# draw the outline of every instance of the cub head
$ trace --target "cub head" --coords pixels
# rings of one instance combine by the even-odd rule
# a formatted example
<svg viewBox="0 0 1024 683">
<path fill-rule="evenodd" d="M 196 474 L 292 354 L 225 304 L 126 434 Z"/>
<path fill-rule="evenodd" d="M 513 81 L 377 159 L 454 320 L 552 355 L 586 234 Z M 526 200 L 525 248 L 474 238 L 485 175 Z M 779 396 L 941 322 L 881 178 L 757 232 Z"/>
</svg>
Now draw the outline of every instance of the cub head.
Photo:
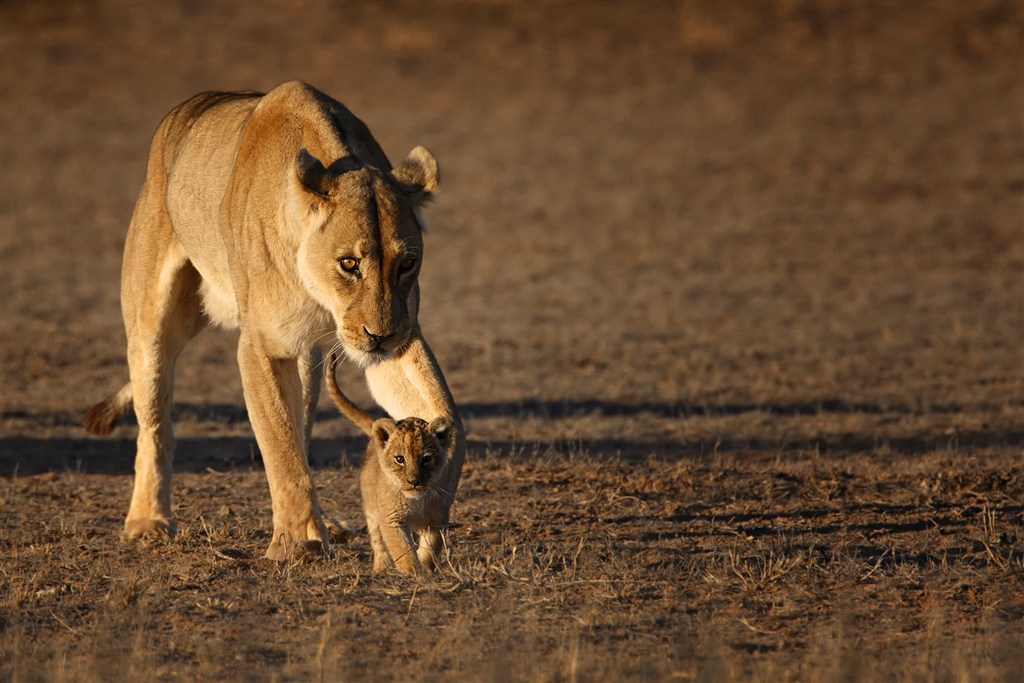
<svg viewBox="0 0 1024 683">
<path fill-rule="evenodd" d="M 298 272 L 307 290 L 334 318 L 339 343 L 349 358 L 364 366 L 384 360 L 405 346 L 417 324 L 418 292 L 417 285 L 423 253 L 422 225 L 418 213 L 435 192 L 439 181 L 438 165 L 432 154 L 423 147 L 416 147 L 399 167 L 389 173 L 361 164 L 352 157 L 339 158 L 327 167 L 303 148 L 295 160 L 291 210 L 298 219 L 302 236 L 297 257 Z"/>
<path fill-rule="evenodd" d="M 382 470 L 392 484 L 408 497 L 414 497 L 431 483 L 444 468 L 447 461 L 447 446 L 451 436 L 452 421 L 445 417 L 439 417 L 429 423 L 419 418 L 405 418 L 397 423 L 385 417 L 373 422 L 372 437 Z"/>
</svg>

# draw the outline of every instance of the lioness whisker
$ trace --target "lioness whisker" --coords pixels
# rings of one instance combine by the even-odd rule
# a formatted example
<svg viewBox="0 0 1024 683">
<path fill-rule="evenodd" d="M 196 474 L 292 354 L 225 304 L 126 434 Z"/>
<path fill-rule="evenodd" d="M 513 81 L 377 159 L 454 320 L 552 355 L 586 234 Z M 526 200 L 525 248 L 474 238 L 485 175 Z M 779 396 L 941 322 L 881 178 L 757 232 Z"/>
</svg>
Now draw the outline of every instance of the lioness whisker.
<svg viewBox="0 0 1024 683">
<path fill-rule="evenodd" d="M 337 354 L 341 347 L 342 346 L 340 342 L 335 342 L 327 354 L 324 354 L 320 362 L 317 367 L 317 369 L 323 368 L 332 356 Z"/>
</svg>

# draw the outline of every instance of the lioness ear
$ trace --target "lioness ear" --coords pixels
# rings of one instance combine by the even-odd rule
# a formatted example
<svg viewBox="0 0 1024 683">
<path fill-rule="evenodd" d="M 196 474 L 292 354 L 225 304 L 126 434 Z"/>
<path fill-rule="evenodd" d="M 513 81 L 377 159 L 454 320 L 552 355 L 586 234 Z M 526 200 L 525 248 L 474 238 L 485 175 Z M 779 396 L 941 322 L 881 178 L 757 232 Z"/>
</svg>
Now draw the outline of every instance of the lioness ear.
<svg viewBox="0 0 1024 683">
<path fill-rule="evenodd" d="M 443 444 L 447 444 L 451 436 L 451 431 L 453 425 L 451 419 L 446 416 L 434 418 L 429 425 L 429 429 L 438 439 Z"/>
<path fill-rule="evenodd" d="M 438 187 L 440 180 L 439 168 L 436 158 L 425 148 L 421 146 L 416 146 L 398 168 L 394 170 L 392 175 L 401 185 L 406 195 L 410 197 L 415 205 L 419 205 L 429 200 Z"/>
<path fill-rule="evenodd" d="M 375 420 L 372 426 L 372 437 L 377 446 L 383 449 L 397 425 L 394 421 L 388 418 L 380 418 Z"/>
<path fill-rule="evenodd" d="M 308 149 L 302 148 L 299 152 L 296 159 L 296 176 L 303 187 L 308 191 L 320 197 L 327 197 L 330 176 L 321 161 L 309 153 Z"/>
</svg>

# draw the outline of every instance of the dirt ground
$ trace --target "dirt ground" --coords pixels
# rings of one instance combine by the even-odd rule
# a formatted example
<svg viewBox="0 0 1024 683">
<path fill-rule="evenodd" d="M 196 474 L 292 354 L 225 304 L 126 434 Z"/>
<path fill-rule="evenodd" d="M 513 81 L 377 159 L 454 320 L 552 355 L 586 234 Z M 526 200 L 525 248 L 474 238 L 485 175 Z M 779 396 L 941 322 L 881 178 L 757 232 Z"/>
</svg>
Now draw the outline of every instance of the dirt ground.
<svg viewBox="0 0 1024 683">
<path fill-rule="evenodd" d="M 541 680 L 1013 680 L 1024 667 L 1024 8 L 1021 2 L 811 2 L 333 3 L 329 2 L 2 2 L 0 20 L 0 680 Z M 441 160 L 443 192 L 429 212 L 421 320 L 470 430 L 470 457 L 455 508 L 443 571 L 425 581 L 372 576 L 356 486 L 364 439 L 323 398 L 311 458 L 324 507 L 357 529 L 333 558 L 279 565 L 261 558 L 271 531 L 269 493 L 244 408 L 232 333 L 204 332 L 178 362 L 174 504 L 180 531 L 171 544 L 122 545 L 117 541 L 131 488 L 134 426 L 97 440 L 80 428 L 80 414 L 127 379 L 118 295 L 121 249 L 154 128 L 168 109 L 198 91 L 269 88 L 298 77 L 340 99 L 367 123 L 393 161 L 423 143 Z M 340 378 L 368 406 L 368 391 L 353 367 Z"/>
</svg>

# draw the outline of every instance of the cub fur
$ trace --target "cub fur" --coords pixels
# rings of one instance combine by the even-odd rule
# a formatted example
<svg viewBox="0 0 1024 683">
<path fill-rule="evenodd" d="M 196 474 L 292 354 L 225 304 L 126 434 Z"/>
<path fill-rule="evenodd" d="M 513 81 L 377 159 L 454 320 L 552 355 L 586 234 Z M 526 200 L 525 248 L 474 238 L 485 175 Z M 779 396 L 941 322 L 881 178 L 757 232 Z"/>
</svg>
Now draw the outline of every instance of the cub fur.
<svg viewBox="0 0 1024 683">
<path fill-rule="evenodd" d="M 126 237 L 121 283 L 121 303 L 128 344 L 129 384 L 85 414 L 85 426 L 94 434 L 110 433 L 121 414 L 134 406 L 138 427 L 134 488 L 122 537 L 173 536 L 171 473 L 175 442 L 170 421 L 175 362 L 188 341 L 210 324 L 240 329 L 237 355 L 248 415 L 264 461 L 271 495 L 274 531 L 266 556 L 280 560 L 296 553 L 329 551 L 329 538 L 306 456 L 320 385 L 320 343 L 327 338 L 364 369 L 373 397 L 392 417 L 448 418 L 452 424 L 446 486 L 454 492 L 466 450 L 461 421 L 442 373 L 418 326 L 419 274 L 423 258 L 422 225 L 418 214 L 439 186 L 438 164 L 430 152 L 418 146 L 394 169 L 365 125 L 340 103 L 304 83 L 293 80 L 266 93 L 202 93 L 181 104 L 163 119 L 153 138 L 145 178 Z"/>
<path fill-rule="evenodd" d="M 443 474 L 448 464 L 447 452 L 452 430 L 452 421 L 444 415 L 429 422 L 411 416 L 396 422 L 387 418 L 374 420 L 346 397 L 335 380 L 336 358 L 332 353 L 328 362 L 327 380 L 329 393 L 341 412 L 370 436 L 360 476 L 361 496 L 373 553 L 373 572 L 381 572 L 395 565 L 402 572 L 414 574 L 435 569 L 442 545 L 441 530 L 448 524 L 451 498 L 443 488 Z"/>
</svg>

